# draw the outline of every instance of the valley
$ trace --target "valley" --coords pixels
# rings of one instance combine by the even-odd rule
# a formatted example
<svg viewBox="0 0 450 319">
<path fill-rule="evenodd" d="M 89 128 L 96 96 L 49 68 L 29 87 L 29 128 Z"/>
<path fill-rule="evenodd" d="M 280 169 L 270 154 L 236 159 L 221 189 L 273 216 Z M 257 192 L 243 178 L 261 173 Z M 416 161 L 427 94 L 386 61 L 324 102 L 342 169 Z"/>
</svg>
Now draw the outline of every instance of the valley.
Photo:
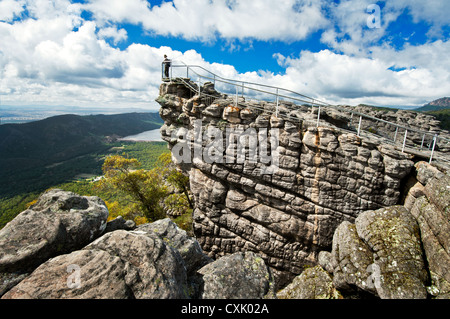
<svg viewBox="0 0 450 319">
<path fill-rule="evenodd" d="M 52 187 L 59 187 L 74 191 L 78 191 L 84 195 L 93 195 L 99 193 L 91 182 L 93 178 L 102 174 L 102 165 L 105 158 L 110 155 L 123 154 L 132 158 L 137 158 L 146 169 L 152 169 L 159 155 L 168 151 L 166 142 L 147 142 L 119 141 L 120 138 L 159 128 L 162 124 L 158 113 L 130 113 L 115 115 L 93 115 L 87 116 L 65 115 L 48 118 L 43 120 L 24 124 L 7 124 L 0 126 L 0 177 L 2 181 L 0 185 L 0 228 L 15 216 L 23 210 L 45 190 Z M 118 196 L 104 193 L 105 200 L 114 200 Z"/>
</svg>

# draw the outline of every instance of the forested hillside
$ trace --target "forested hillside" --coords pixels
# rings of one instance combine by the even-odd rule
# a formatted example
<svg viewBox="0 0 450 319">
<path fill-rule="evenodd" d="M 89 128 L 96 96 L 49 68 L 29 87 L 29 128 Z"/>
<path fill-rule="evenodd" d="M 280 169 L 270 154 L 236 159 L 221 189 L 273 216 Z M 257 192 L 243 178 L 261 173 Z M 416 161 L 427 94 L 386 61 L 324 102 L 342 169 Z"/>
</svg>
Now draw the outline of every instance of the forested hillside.
<svg viewBox="0 0 450 319">
<path fill-rule="evenodd" d="M 109 203 L 118 203 L 112 206 L 122 209 L 130 203 L 130 199 L 120 192 L 100 189 L 88 178 L 88 174 L 79 172 L 92 172 L 92 177 L 102 175 L 102 165 L 106 156 L 110 155 L 119 154 L 131 158 L 137 158 L 142 164 L 142 168 L 147 169 L 152 169 L 155 165 L 160 155 L 169 152 L 166 142 L 123 142 L 119 143 L 115 143 L 113 147 L 108 148 L 104 153 L 96 155 L 92 154 L 85 156 L 85 166 L 81 165 L 83 161 L 76 160 L 67 162 L 67 165 L 60 165 L 66 170 L 57 170 L 58 167 L 53 168 L 52 174 L 43 175 L 42 180 L 38 180 L 36 184 L 27 183 L 18 189 L 25 189 L 28 184 L 30 191 L 24 191 L 15 195 L 3 195 L 0 199 L 0 229 L 18 214 L 26 209 L 29 204 L 38 198 L 39 195 L 48 188 L 60 188 L 66 191 L 71 191 L 84 196 L 98 196 Z M 64 180 L 64 182 L 59 182 L 51 183 L 59 177 L 60 180 Z M 71 173 L 78 174 L 73 178 L 66 174 Z M 89 163 L 88 159 L 92 159 Z M 72 166 L 71 170 L 68 169 Z"/>
<path fill-rule="evenodd" d="M 0 178 L 2 182 L 0 186 L 0 197 L 11 196 L 28 192 L 39 191 L 53 185 L 63 182 L 80 174 L 96 174 L 100 172 L 101 163 L 97 163 L 110 148 L 119 146 L 122 144 L 113 144 L 116 138 L 139 133 L 145 131 L 159 128 L 162 122 L 158 113 L 131 113 L 127 114 L 78 116 L 74 115 L 61 115 L 34 122 L 23 124 L 8 124 L 0 126 Z"/>
</svg>

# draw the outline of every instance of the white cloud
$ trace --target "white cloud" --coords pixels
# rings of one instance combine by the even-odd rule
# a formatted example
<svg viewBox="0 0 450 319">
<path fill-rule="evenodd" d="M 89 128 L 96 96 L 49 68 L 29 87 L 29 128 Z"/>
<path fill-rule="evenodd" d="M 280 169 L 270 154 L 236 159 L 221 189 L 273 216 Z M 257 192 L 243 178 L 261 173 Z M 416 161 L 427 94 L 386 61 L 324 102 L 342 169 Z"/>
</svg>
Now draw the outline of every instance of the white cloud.
<svg viewBox="0 0 450 319">
<path fill-rule="evenodd" d="M 446 42 L 439 41 L 419 47 L 417 52 L 414 47 L 410 47 L 400 52 L 393 50 L 381 49 L 374 53 L 374 57 L 353 56 L 335 53 L 329 50 L 323 50 L 319 52 L 302 51 L 298 58 L 286 57 L 279 53 L 273 56 L 286 69 L 284 74 L 276 74 L 269 72 L 249 72 L 240 74 L 233 66 L 215 63 L 209 64 L 196 52 L 191 50 L 178 57 L 187 63 L 200 65 L 213 72 L 226 78 L 259 83 L 286 88 L 332 104 L 343 104 L 356 105 L 360 103 L 391 106 L 422 105 L 437 98 L 448 95 L 450 91 L 450 62 L 446 54 L 450 45 L 450 41 Z M 401 71 L 392 70 L 391 67 L 406 68 Z M 185 69 L 174 75 L 184 76 Z M 420 60 L 417 55 L 421 56 Z M 411 67 L 414 62 L 415 66 Z"/>
<path fill-rule="evenodd" d="M 84 4 L 74 4 L 67 0 L 26 0 L 20 1 L 0 0 L 0 15 L 0 91 L 2 104 L 24 104 L 100 106 L 114 107 L 135 106 L 157 109 L 158 105 L 154 101 L 159 88 L 163 55 L 192 64 L 198 64 L 224 77 L 268 84 L 288 88 L 332 103 L 394 105 L 420 105 L 450 93 L 450 41 L 438 40 L 415 46 L 406 44 L 402 50 L 395 50 L 386 43 L 379 45 L 379 41 L 386 33 L 387 27 L 407 8 L 416 21 L 432 21 L 434 16 L 438 27 L 445 26 L 446 9 L 440 0 L 426 8 L 425 2 L 400 0 L 387 2 L 381 13 L 383 21 L 380 29 L 367 29 L 367 5 L 373 2 L 368 0 L 342 1 L 335 5 L 325 1 L 287 1 L 175 0 L 151 8 L 145 0 L 99 0 Z M 305 50 L 294 56 L 287 57 L 275 52 L 273 58 L 285 69 L 283 75 L 269 72 L 249 72 L 241 74 L 231 65 L 206 61 L 200 53 L 194 50 L 180 52 L 168 47 L 155 48 L 148 45 L 133 43 L 123 50 L 114 46 L 128 39 L 128 32 L 116 24 L 120 22 L 138 24 L 151 33 L 181 36 L 188 39 L 213 40 L 218 37 L 225 38 L 230 44 L 239 45 L 239 40 L 283 40 L 288 42 L 307 38 L 311 33 L 324 28 L 321 39 L 330 49 L 317 52 Z M 90 10 L 94 16 L 93 22 L 81 19 L 82 10 Z M 15 20 L 24 10 L 25 5 L 30 18 Z M 392 67 L 403 70 L 394 71 Z"/>
<path fill-rule="evenodd" d="M 371 0 L 342 0 L 337 4 L 333 2 L 329 2 L 326 9 L 329 13 L 330 25 L 331 27 L 324 31 L 322 35 L 321 41 L 337 51 L 351 55 L 369 56 L 373 46 L 379 46 L 379 41 L 387 35 L 387 31 L 390 26 L 395 23 L 400 15 L 407 13 L 411 15 L 414 23 L 425 22 L 431 25 L 427 36 L 438 38 L 442 35 L 442 28 L 449 25 L 450 7 L 447 0 L 433 0 L 429 1 L 415 0 L 407 0 L 383 1 L 379 10 L 380 20 L 379 28 L 371 28 L 368 24 L 368 18 L 375 17 L 375 12 L 367 9 L 374 5 L 378 2 Z"/>
<path fill-rule="evenodd" d="M 370 51 L 370 47 L 375 44 L 386 35 L 386 31 L 390 24 L 394 22 L 402 12 L 405 6 L 398 6 L 394 7 L 387 5 L 392 2 L 388 2 L 384 8 L 379 7 L 375 8 L 374 0 L 342 0 L 339 4 L 331 3 L 327 5 L 332 26 L 322 33 L 321 41 L 330 47 L 339 52 L 352 55 L 367 56 Z"/>
<path fill-rule="evenodd" d="M 111 47 L 103 40 L 99 40 L 95 34 L 96 26 L 94 22 L 86 22 L 81 26 L 77 32 L 70 32 L 64 38 L 61 44 L 48 40 L 42 42 L 35 47 L 34 59 L 40 62 L 39 68 L 46 78 L 61 82 L 87 84 L 91 81 L 93 85 L 100 85 L 103 78 L 114 78 L 121 77 L 124 71 L 124 67 L 119 55 L 119 50 Z"/>
<path fill-rule="evenodd" d="M 160 35 L 180 36 L 187 39 L 214 40 L 217 35 L 224 38 L 233 38 L 242 39 L 251 38 L 263 40 L 274 39 L 289 41 L 304 39 L 313 32 L 327 25 L 327 21 L 322 12 L 322 1 L 312 0 L 290 0 L 282 1 L 262 0 L 258 1 L 202 0 L 175 0 L 171 2 L 164 2 L 158 6 L 149 7 L 146 0 L 130 0 L 126 1 L 120 0 L 95 0 L 86 5 L 85 9 L 92 11 L 97 19 L 101 21 L 126 22 L 137 24 L 142 24 L 147 31 Z"/>
<path fill-rule="evenodd" d="M 361 103 L 372 103 L 376 105 L 421 105 L 428 101 L 447 95 L 450 90 L 450 63 L 447 53 L 450 45 L 450 41 L 444 42 L 438 41 L 418 47 L 409 47 L 403 51 L 392 51 L 380 49 L 374 54 L 375 58 L 360 57 L 334 53 L 328 50 L 317 52 L 303 51 L 298 59 L 281 57 L 281 61 L 288 65 L 284 76 L 276 80 L 286 87 L 320 99 L 326 100 L 332 103 L 339 103 L 355 105 Z M 390 70 L 394 66 L 407 68 L 399 72 Z"/>
<path fill-rule="evenodd" d="M 116 26 L 112 27 L 109 27 L 103 28 L 99 30 L 98 35 L 101 38 L 105 39 L 109 38 L 112 39 L 114 44 L 116 45 L 121 42 L 127 40 L 127 32 L 124 28 L 119 29 L 118 30 Z"/>
<path fill-rule="evenodd" d="M 69 14 L 61 14 L 53 19 L 28 19 L 11 23 L 0 22 L 0 87 L 1 103 L 8 105 L 34 104 L 49 105 L 104 106 L 109 108 L 131 106 L 157 110 L 159 107 L 154 100 L 158 94 L 159 85 L 161 81 L 161 63 L 164 54 L 194 63 L 205 63 L 196 51 L 179 52 L 167 47 L 156 48 L 140 44 L 132 44 L 123 50 L 113 47 L 104 40 L 105 37 L 111 37 L 119 40 L 126 35 L 115 27 L 99 27 L 94 21 L 85 21 L 80 23 Z"/>
<path fill-rule="evenodd" d="M 426 1 L 418 0 L 397 0 L 395 1 L 389 1 L 385 4 L 388 10 L 403 10 L 407 8 L 412 16 L 415 23 L 423 21 L 433 24 L 434 27 L 439 28 L 449 24 L 450 8 L 448 1 L 444 0 L 430 0 Z"/>
<path fill-rule="evenodd" d="M 88 4 L 83 5 L 83 9 L 93 12 L 98 23 L 103 24 L 110 22 L 127 22 L 135 24 L 142 23 L 149 11 L 147 0 L 90 0 Z"/>
<path fill-rule="evenodd" d="M 136 59 L 132 59 L 132 45 L 128 50 L 122 51 L 109 45 L 103 38 L 110 37 L 117 41 L 126 36 L 120 29 L 110 27 L 98 28 L 95 22 L 83 22 L 78 15 L 62 10 L 52 18 L 47 17 L 28 19 L 11 23 L 0 22 L 0 91 L 2 104 L 85 105 L 107 105 L 112 107 L 127 105 L 152 105 L 157 92 L 157 86 L 149 82 L 146 77 L 160 79 L 159 70 L 153 74 L 146 73 L 148 68 Z M 158 57 L 153 57 L 156 66 L 161 62 L 163 53 Z M 47 15 L 40 11 L 35 15 Z"/>
<path fill-rule="evenodd" d="M 24 1 L 6 0 L 2 0 L 0 3 L 0 21 L 11 21 L 16 17 L 20 15 L 23 11 L 24 9 L 23 5 L 26 3 Z"/>
</svg>

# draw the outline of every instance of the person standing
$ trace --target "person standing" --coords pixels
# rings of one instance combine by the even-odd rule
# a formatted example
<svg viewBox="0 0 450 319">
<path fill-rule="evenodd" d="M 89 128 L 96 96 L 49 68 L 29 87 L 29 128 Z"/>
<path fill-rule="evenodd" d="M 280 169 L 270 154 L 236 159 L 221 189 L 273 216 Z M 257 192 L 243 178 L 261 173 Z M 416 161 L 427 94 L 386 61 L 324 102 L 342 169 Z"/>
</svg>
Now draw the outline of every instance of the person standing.
<svg viewBox="0 0 450 319">
<path fill-rule="evenodd" d="M 163 63 L 164 67 L 164 74 L 165 78 L 169 78 L 169 72 L 171 64 L 171 62 L 168 58 L 167 55 L 164 55 L 164 59 Z"/>
</svg>

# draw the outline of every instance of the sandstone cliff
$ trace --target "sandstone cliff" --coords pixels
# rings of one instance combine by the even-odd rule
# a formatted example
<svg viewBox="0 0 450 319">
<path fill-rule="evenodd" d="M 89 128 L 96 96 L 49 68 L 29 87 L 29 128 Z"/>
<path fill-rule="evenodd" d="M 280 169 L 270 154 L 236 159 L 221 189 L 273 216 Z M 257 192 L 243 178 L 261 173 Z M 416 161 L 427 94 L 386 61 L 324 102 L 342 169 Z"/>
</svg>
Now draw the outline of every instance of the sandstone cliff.
<svg viewBox="0 0 450 319">
<path fill-rule="evenodd" d="M 299 298 L 303 299 L 330 298 L 346 298 L 377 297 L 384 299 L 418 299 L 433 298 L 446 299 L 450 298 L 450 252 L 449 248 L 450 238 L 449 234 L 450 224 L 450 176 L 443 174 L 427 163 L 420 162 L 416 164 L 417 182 L 408 193 L 405 205 L 398 205 L 360 214 L 353 223 L 345 222 L 338 226 L 334 234 L 331 251 L 322 251 L 319 255 L 319 266 L 306 270 L 284 289 L 278 293 L 278 298 Z"/>
<path fill-rule="evenodd" d="M 402 188 L 414 165 L 413 156 L 402 152 L 378 139 L 369 137 L 361 138 L 355 133 L 349 132 L 350 120 L 332 110 L 323 109 L 322 122 L 317 126 L 317 116 L 311 108 L 283 102 L 280 107 L 280 116 L 276 117 L 271 112 L 275 107 L 274 103 L 237 100 L 215 91 L 211 82 L 204 85 L 199 96 L 197 85 L 184 79 L 161 84 L 159 101 L 161 107 L 160 114 L 165 123 L 161 130 L 162 138 L 167 141 L 178 164 L 190 176 L 192 193 L 195 199 L 194 224 L 195 236 L 209 256 L 213 258 L 241 251 L 252 251 L 260 253 L 276 275 L 278 283 L 282 285 L 301 272 L 305 266 L 316 264 L 319 251 L 330 248 L 335 229 L 344 221 L 353 222 L 362 212 L 396 205 L 401 198 Z M 272 163 L 268 163 L 258 147 L 262 144 L 271 152 Z M 418 119 L 416 125 L 423 126 L 423 119 Z M 399 113 L 398 117 L 404 120 L 409 118 Z M 239 149 L 239 143 L 244 144 L 244 150 Z M 434 120 L 430 122 L 433 129 L 436 124 Z"/>
</svg>

